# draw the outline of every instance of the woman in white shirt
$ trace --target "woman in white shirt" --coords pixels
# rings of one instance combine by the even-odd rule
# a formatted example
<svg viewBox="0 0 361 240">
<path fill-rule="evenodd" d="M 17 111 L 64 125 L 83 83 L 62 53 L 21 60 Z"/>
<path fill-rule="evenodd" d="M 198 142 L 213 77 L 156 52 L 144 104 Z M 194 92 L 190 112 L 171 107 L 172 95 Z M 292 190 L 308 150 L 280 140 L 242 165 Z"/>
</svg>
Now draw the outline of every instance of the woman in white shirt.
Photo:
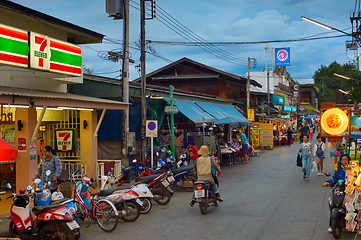
<svg viewBox="0 0 361 240">
<path fill-rule="evenodd" d="M 319 134 L 316 138 L 317 141 L 314 146 L 314 155 L 316 159 L 318 172 L 318 176 L 322 176 L 323 174 L 323 162 L 325 158 L 325 151 L 326 147 L 324 143 L 321 140 L 321 138 Z M 320 148 L 320 150 L 317 149 Z"/>
</svg>

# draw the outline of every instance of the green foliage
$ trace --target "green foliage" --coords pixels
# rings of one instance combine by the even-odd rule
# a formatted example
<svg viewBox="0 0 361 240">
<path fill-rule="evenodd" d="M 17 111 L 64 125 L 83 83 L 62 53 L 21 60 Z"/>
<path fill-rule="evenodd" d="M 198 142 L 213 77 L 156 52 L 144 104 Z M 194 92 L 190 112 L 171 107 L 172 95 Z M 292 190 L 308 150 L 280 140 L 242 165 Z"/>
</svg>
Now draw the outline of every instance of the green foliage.
<svg viewBox="0 0 361 240">
<path fill-rule="evenodd" d="M 361 98 L 360 90 L 361 84 L 360 82 L 353 80 L 349 80 L 335 76 L 334 73 L 356 79 L 359 73 L 352 64 L 345 64 L 341 65 L 334 61 L 328 66 L 321 65 L 321 67 L 315 72 L 313 77 L 314 81 L 314 85 L 319 89 L 319 102 L 335 102 L 339 104 L 345 104 L 355 101 L 360 102 Z M 340 92 L 339 89 L 350 92 L 350 94 L 345 94 Z"/>
</svg>

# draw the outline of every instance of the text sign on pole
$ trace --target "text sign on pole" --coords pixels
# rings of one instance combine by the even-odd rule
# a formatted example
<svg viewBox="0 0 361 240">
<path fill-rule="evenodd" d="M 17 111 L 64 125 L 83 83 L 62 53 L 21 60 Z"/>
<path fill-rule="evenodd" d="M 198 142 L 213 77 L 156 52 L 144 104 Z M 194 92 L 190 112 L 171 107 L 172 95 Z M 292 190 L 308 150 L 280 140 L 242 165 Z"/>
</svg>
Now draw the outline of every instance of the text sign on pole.
<svg viewBox="0 0 361 240">
<path fill-rule="evenodd" d="M 157 124 L 158 126 L 158 121 L 156 120 L 147 120 L 146 123 L 146 137 L 157 137 L 158 128 Z"/>
</svg>

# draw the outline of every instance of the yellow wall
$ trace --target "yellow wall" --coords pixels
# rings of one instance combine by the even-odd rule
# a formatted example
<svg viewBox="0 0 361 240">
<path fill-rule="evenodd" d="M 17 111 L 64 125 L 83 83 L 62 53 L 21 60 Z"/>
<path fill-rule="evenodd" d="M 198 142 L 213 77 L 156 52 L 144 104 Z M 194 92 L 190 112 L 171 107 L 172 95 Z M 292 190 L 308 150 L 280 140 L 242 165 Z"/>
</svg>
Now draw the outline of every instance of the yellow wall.
<svg viewBox="0 0 361 240">
<path fill-rule="evenodd" d="M 16 162 L 16 189 L 22 188 L 26 188 L 32 181 L 37 171 L 37 159 L 33 160 L 30 160 L 30 155 L 29 150 L 30 146 L 37 146 L 37 141 L 31 141 L 32 134 L 36 126 L 37 113 L 35 108 L 23 109 L 25 108 L 17 108 L 15 116 L 15 143 L 18 147 L 18 138 L 26 138 L 26 152 L 19 152 Z M 23 123 L 23 127 L 21 131 L 18 130 L 18 126 L 17 122 L 19 119 Z"/>
<path fill-rule="evenodd" d="M 86 172 L 88 177 L 96 179 L 96 162 L 98 154 L 97 153 L 97 137 L 93 137 L 93 134 L 97 125 L 97 116 L 96 111 L 85 111 L 81 110 L 80 113 L 80 141 L 81 161 L 86 163 L 87 167 Z M 83 125 L 84 119 L 87 123 L 87 126 L 85 130 Z"/>
</svg>

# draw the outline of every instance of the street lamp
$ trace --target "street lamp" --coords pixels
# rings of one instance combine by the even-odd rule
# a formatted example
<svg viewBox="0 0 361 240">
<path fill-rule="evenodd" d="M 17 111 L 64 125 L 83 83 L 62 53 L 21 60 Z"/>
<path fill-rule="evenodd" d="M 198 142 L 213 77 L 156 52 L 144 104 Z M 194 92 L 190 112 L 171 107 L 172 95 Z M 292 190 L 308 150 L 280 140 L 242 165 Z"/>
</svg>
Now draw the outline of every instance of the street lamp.
<svg viewBox="0 0 361 240">
<path fill-rule="evenodd" d="M 346 94 L 346 95 L 351 94 L 347 91 L 346 91 L 339 89 L 340 92 Z"/>
<path fill-rule="evenodd" d="M 309 22 L 321 27 L 322 27 L 330 31 L 333 30 L 338 31 L 349 36 L 352 36 L 352 34 L 350 34 L 336 28 L 332 27 L 329 26 L 316 21 L 303 16 L 301 16 L 301 20 L 302 19 Z"/>
<path fill-rule="evenodd" d="M 360 81 L 360 80 L 348 77 L 338 74 L 334 73 L 335 76 L 346 79 L 347 80 L 353 80 L 361 82 Z"/>
</svg>

